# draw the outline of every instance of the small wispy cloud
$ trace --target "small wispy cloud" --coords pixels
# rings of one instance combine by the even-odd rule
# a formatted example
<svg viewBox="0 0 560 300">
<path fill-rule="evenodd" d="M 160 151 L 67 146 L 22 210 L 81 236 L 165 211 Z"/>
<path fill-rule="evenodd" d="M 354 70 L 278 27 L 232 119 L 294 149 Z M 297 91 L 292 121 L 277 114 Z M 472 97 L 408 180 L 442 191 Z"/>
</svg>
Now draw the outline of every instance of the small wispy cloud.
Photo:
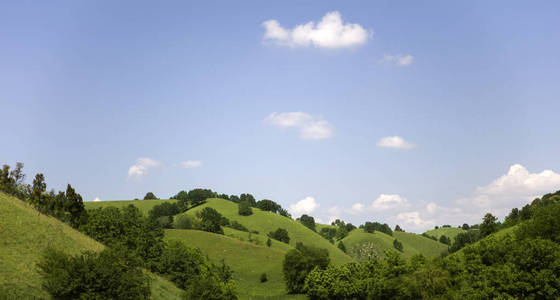
<svg viewBox="0 0 560 300">
<path fill-rule="evenodd" d="M 340 14 L 337 10 L 326 14 L 319 23 L 310 22 L 298 25 L 291 29 L 287 29 L 281 26 L 277 20 L 273 19 L 263 22 L 262 25 L 265 29 L 263 40 L 273 42 L 278 45 L 292 47 L 306 47 L 310 45 L 322 48 L 347 48 L 363 44 L 374 34 L 358 24 L 344 23 Z"/>
<path fill-rule="evenodd" d="M 280 128 L 295 128 L 299 129 L 301 139 L 308 140 L 314 140 L 332 138 L 334 134 L 332 127 L 328 122 L 321 117 L 312 115 L 302 112 L 289 112 L 279 113 L 273 112 L 265 119 L 265 123 Z"/>
<path fill-rule="evenodd" d="M 402 67 L 411 65 L 414 61 L 414 57 L 411 55 L 407 55 L 397 54 L 393 55 L 389 54 L 386 54 L 382 60 L 381 60 L 383 63 L 394 64 L 394 65 Z"/>
<path fill-rule="evenodd" d="M 178 165 L 183 168 L 196 168 L 201 167 L 203 166 L 203 162 L 199 160 L 189 160 L 178 163 L 180 164 Z"/>
<path fill-rule="evenodd" d="M 150 169 L 161 166 L 161 163 L 150 158 L 138 158 L 135 164 L 129 167 L 128 172 L 128 179 L 135 178 L 135 179 L 139 179 L 143 177 L 148 174 Z"/>
<path fill-rule="evenodd" d="M 416 147 L 416 145 L 403 139 L 402 137 L 398 136 L 388 136 L 390 137 L 386 137 L 382 138 L 378 141 L 377 146 L 381 147 L 399 149 L 411 149 Z"/>
</svg>

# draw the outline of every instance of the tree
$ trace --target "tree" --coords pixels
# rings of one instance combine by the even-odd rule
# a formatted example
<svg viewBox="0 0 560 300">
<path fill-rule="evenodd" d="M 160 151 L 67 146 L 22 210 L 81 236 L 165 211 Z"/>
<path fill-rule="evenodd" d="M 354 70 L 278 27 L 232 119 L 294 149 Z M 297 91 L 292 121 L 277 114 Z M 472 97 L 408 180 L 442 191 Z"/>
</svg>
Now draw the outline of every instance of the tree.
<svg viewBox="0 0 560 300">
<path fill-rule="evenodd" d="M 216 233 L 223 234 L 223 230 L 221 227 L 223 217 L 219 212 L 214 209 L 210 207 L 206 207 L 197 213 L 197 217 L 201 219 L 201 230 Z"/>
<path fill-rule="evenodd" d="M 268 238 L 266 243 L 267 247 L 271 247 L 271 245 L 272 243 L 270 238 Z"/>
<path fill-rule="evenodd" d="M 285 243 L 288 244 L 290 240 L 287 229 L 279 228 L 277 230 L 268 234 L 268 237 L 272 238 Z"/>
<path fill-rule="evenodd" d="M 255 207 L 256 205 L 256 201 L 254 197 L 250 194 L 246 193 L 248 194 L 241 194 L 240 197 L 240 202 L 247 201 L 251 207 Z"/>
<path fill-rule="evenodd" d="M 74 256 L 67 255 L 63 252 L 47 248 L 40 263 L 38 264 L 43 281 L 43 287 L 54 299 L 150 299 L 150 279 L 139 267 L 138 263 L 109 248 L 98 253 L 92 252 L 85 252 L 80 255 Z"/>
<path fill-rule="evenodd" d="M 46 203 L 45 202 L 46 197 L 42 194 L 44 194 L 46 190 L 46 186 L 47 186 L 45 182 L 44 176 L 42 173 L 38 173 L 33 181 L 32 192 L 32 200 L 31 198 L 32 203 L 39 211 L 43 210 Z"/>
<path fill-rule="evenodd" d="M 397 239 L 394 239 L 393 244 L 394 248 L 401 252 L 403 252 L 403 246 L 401 242 Z"/>
<path fill-rule="evenodd" d="M 402 228 L 398 225 L 396 225 L 394 231 L 399 232 L 404 232 L 404 230 L 402 230 Z"/>
<path fill-rule="evenodd" d="M 480 234 L 482 238 L 487 236 L 497 231 L 497 226 L 498 228 L 497 222 L 496 224 L 497 219 L 496 217 L 489 213 L 488 213 L 484 216 L 483 221 L 480 225 Z"/>
<path fill-rule="evenodd" d="M 312 216 L 307 216 L 309 215 L 303 214 L 298 220 L 305 226 L 314 231 L 316 231 L 316 227 L 314 219 Z"/>
<path fill-rule="evenodd" d="M 262 273 L 260 277 L 260 282 L 263 283 L 267 281 L 268 280 L 267 277 L 266 273 Z"/>
<path fill-rule="evenodd" d="M 159 199 L 151 192 L 148 192 L 144 197 L 143 199 L 146 200 L 155 200 Z"/>
<path fill-rule="evenodd" d="M 256 203 L 256 207 L 264 211 L 269 211 L 274 213 L 278 213 L 278 212 L 281 208 L 281 206 L 275 202 L 271 200 L 266 199 L 262 199 L 264 200 L 261 200 Z"/>
<path fill-rule="evenodd" d="M 449 245 L 451 244 L 451 239 L 444 235 L 441 235 L 439 239 L 439 242 L 444 244 Z"/>
<path fill-rule="evenodd" d="M 303 293 L 304 289 L 305 279 L 310 272 L 315 268 L 324 269 L 329 265 L 330 261 L 328 251 L 325 249 L 308 246 L 298 243 L 295 249 L 288 251 L 283 262 L 283 271 L 284 277 L 287 287 L 289 293 Z"/>
<path fill-rule="evenodd" d="M 240 201 L 238 205 L 238 214 L 242 216 L 248 216 L 253 214 L 251 213 L 253 213 L 250 205 L 248 201 Z"/>
<path fill-rule="evenodd" d="M 337 246 L 337 247 L 345 253 L 347 252 L 346 248 L 343 242 L 341 241 L 340 241 Z"/>
<path fill-rule="evenodd" d="M 208 189 L 203 189 L 197 188 L 199 189 L 194 189 L 189 191 L 188 194 L 188 198 L 192 206 L 197 206 L 202 204 L 206 202 L 206 199 L 211 198 L 216 196 L 216 195 L 212 190 Z"/>
<path fill-rule="evenodd" d="M 278 212 L 279 216 L 280 215 L 291 219 L 291 215 L 286 209 L 280 208 Z"/>
<path fill-rule="evenodd" d="M 469 230 L 470 228 L 468 224 L 466 223 L 464 223 L 461 228 L 464 230 Z"/>
<path fill-rule="evenodd" d="M 326 239 L 332 242 L 333 242 L 337 232 L 337 230 L 336 228 L 324 227 L 320 230 L 319 234 Z"/>
<path fill-rule="evenodd" d="M 152 219 L 157 219 L 163 216 L 172 216 L 176 215 L 180 213 L 180 210 L 177 203 L 163 202 L 163 203 L 153 206 L 151 210 L 147 213 L 151 220 Z"/>
<path fill-rule="evenodd" d="M 69 183 L 67 186 L 66 192 L 64 195 L 65 202 L 64 203 L 63 210 L 69 214 L 69 221 L 72 227 L 77 228 L 82 224 L 86 222 L 87 214 L 85 209 L 81 195 L 75 192 L 75 191 Z"/>
</svg>

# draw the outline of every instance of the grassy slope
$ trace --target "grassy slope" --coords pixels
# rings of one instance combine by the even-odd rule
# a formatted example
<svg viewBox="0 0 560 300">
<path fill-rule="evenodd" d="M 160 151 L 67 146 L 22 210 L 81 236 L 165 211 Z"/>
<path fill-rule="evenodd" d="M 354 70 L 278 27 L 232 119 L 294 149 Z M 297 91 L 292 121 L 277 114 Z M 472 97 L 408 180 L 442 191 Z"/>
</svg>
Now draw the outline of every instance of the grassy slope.
<svg viewBox="0 0 560 300">
<path fill-rule="evenodd" d="M 104 246 L 66 225 L 56 219 L 40 214 L 30 206 L 15 198 L 0 193 L 0 295 L 5 294 L 13 298 L 49 298 L 48 294 L 41 289 L 41 279 L 36 265 L 40 260 L 43 251 L 48 245 L 74 255 L 86 250 L 97 251 L 103 250 Z M 182 291 L 170 282 L 150 273 L 153 280 L 152 285 L 152 293 L 155 299 L 179 299 Z"/>
<path fill-rule="evenodd" d="M 434 257 L 439 255 L 447 250 L 447 246 L 416 234 L 401 232 L 394 232 L 394 236 L 390 236 L 384 233 L 378 232 L 372 233 L 367 233 L 360 229 L 355 229 L 347 237 L 342 240 L 346 247 L 349 254 L 358 258 L 356 255 L 356 249 L 366 244 L 371 244 L 371 249 L 377 257 L 383 258 L 385 250 L 393 251 L 397 251 L 393 246 L 393 242 L 396 237 L 403 245 L 403 250 L 402 255 L 407 258 L 417 254 Z"/>
<path fill-rule="evenodd" d="M 147 216 L 149 211 L 156 205 L 160 204 L 164 202 L 175 202 L 178 200 L 170 199 L 165 200 L 127 200 L 105 201 L 99 201 L 95 202 L 91 201 L 84 202 L 86 209 L 92 209 L 112 206 L 120 208 L 124 207 L 130 204 L 133 204 Z"/>
<path fill-rule="evenodd" d="M 449 227 L 447 228 L 440 228 L 427 231 L 426 234 L 431 235 L 429 236 L 434 236 L 439 239 L 441 237 L 440 236 L 444 235 L 451 239 L 452 242 L 456 236 L 460 233 L 467 232 L 464 229 L 455 227 Z"/>
<path fill-rule="evenodd" d="M 287 230 L 290 238 L 290 245 L 295 246 L 297 241 L 305 244 L 328 249 L 331 260 L 334 264 L 338 265 L 353 261 L 354 260 L 318 234 L 309 229 L 298 222 L 282 216 L 269 212 L 262 211 L 253 207 L 253 214 L 249 216 L 242 216 L 238 215 L 238 205 L 230 201 L 219 199 L 209 199 L 207 203 L 187 211 L 186 214 L 194 215 L 198 211 L 207 206 L 211 207 L 217 210 L 226 217 L 231 220 L 235 220 L 242 224 L 250 230 L 257 230 L 260 234 L 265 235 L 271 231 L 275 231 L 278 228 L 283 228 Z"/>
<path fill-rule="evenodd" d="M 260 297 L 281 296 L 286 294 L 286 290 L 282 272 L 282 263 L 285 254 L 289 246 L 282 246 L 275 243 L 269 248 L 264 245 L 258 245 L 227 236 L 200 231 L 192 230 L 169 229 L 165 231 L 165 240 L 177 240 L 184 241 L 187 245 L 196 246 L 211 259 L 214 263 L 218 263 L 223 259 L 227 265 L 231 267 L 234 272 L 233 277 L 237 285 L 237 290 L 242 298 L 253 297 Z M 260 283 L 260 275 L 266 272 L 268 279 L 267 283 Z"/>
<path fill-rule="evenodd" d="M 448 246 L 428 238 L 422 236 L 418 234 L 403 232 L 393 232 L 393 236 L 403 243 L 403 249 L 410 248 L 425 256 L 431 257 L 435 257 L 439 256 L 443 253 L 446 253 L 448 249 Z"/>
</svg>

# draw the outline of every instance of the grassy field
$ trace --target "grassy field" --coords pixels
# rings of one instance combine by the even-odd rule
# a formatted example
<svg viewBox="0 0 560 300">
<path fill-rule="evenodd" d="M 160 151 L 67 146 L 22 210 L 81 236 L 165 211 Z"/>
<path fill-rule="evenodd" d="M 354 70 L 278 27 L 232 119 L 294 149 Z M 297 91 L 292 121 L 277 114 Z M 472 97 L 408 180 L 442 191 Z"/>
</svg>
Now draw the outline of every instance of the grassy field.
<svg viewBox="0 0 560 300">
<path fill-rule="evenodd" d="M 436 229 L 435 229 L 427 231 L 426 234 L 431 235 L 429 236 L 434 236 L 439 239 L 441 237 L 440 236 L 444 235 L 451 239 L 452 243 L 454 239 L 459 233 L 467 232 L 464 229 L 455 227 L 450 227 L 442 228 L 444 227 Z"/>
<path fill-rule="evenodd" d="M 48 245 L 71 254 L 77 254 L 84 250 L 99 251 L 105 247 L 54 218 L 40 214 L 30 206 L 18 199 L 0 193 L 0 295 L 6 295 L 8 299 L 50 299 L 49 295 L 41 289 L 41 279 L 36 265 L 40 260 L 43 251 Z M 152 293 L 155 299 L 179 299 L 183 292 L 170 282 L 151 273 L 152 283 Z"/>
<path fill-rule="evenodd" d="M 241 299 L 264 299 L 270 297 L 281 297 L 283 300 L 287 295 L 282 273 L 282 263 L 285 253 L 290 247 L 286 245 L 282 246 L 280 242 L 274 243 L 269 249 L 265 244 L 257 245 L 251 242 L 241 241 L 237 238 L 195 230 L 169 229 L 165 231 L 165 240 L 177 240 L 184 241 L 187 245 L 198 247 L 203 253 L 207 254 L 214 263 L 218 263 L 223 259 L 227 265 L 231 267 L 234 272 L 233 277 L 236 283 L 238 292 Z M 260 277 L 262 273 L 266 273 L 268 281 L 264 283 L 260 283 Z M 235 230 L 227 229 L 225 234 L 232 234 Z M 247 234 L 244 232 L 237 232 L 237 234 Z"/>
<path fill-rule="evenodd" d="M 447 254 L 448 246 L 444 244 L 422 236 L 418 234 L 403 232 L 393 232 L 394 239 L 395 238 L 402 242 L 404 250 L 406 251 L 406 248 L 412 248 L 412 252 L 414 251 L 425 256 L 430 257 L 437 257 L 446 252 Z"/>
<path fill-rule="evenodd" d="M 249 216 L 242 216 L 238 215 L 238 205 L 230 201 L 221 199 L 208 199 L 207 203 L 187 211 L 186 214 L 193 215 L 198 211 L 207 206 L 214 208 L 230 220 L 235 220 L 251 230 L 257 230 L 260 234 L 265 235 L 279 228 L 283 228 L 288 231 L 290 239 L 290 245 L 295 247 L 297 241 L 305 244 L 327 249 L 329 253 L 331 260 L 334 264 L 338 265 L 353 261 L 353 259 L 315 232 L 314 232 L 300 223 L 285 217 L 269 212 L 262 211 L 253 207 L 253 214 Z"/>
<path fill-rule="evenodd" d="M 357 229 L 350 232 L 348 236 L 342 240 L 346 247 L 348 254 L 359 260 L 366 259 L 365 253 L 372 253 L 377 257 L 381 258 L 385 257 L 385 251 L 398 251 L 393 247 L 393 242 L 396 237 L 403 245 L 403 251 L 401 255 L 406 258 L 410 257 L 416 254 L 421 254 L 426 256 L 435 257 L 447 251 L 447 246 L 416 234 L 401 232 L 393 232 L 394 236 L 390 236 L 386 234 L 377 231 L 373 233 L 366 233 L 361 229 Z"/>
<path fill-rule="evenodd" d="M 164 199 L 160 200 L 126 200 L 104 201 L 99 201 L 95 202 L 91 201 L 84 202 L 86 209 L 91 209 L 107 207 L 112 206 L 120 208 L 124 207 L 130 204 L 133 204 L 147 216 L 149 211 L 156 205 L 160 204 L 164 202 L 170 202 L 172 203 L 178 201 L 173 199 Z"/>
</svg>

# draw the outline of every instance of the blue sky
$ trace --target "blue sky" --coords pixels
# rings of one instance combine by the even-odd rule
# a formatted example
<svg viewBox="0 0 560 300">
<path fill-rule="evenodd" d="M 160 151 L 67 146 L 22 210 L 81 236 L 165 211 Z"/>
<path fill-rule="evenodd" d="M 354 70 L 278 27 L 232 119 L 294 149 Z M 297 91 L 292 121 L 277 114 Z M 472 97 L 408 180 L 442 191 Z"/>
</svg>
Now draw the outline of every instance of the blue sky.
<svg viewBox="0 0 560 300">
<path fill-rule="evenodd" d="M 297 215 L 307 212 L 325 222 L 337 216 L 357 224 L 370 220 L 383 221 L 415 232 L 443 223 L 478 222 L 487 210 L 500 215 L 540 194 L 560 189 L 560 124 L 557 117 L 560 110 L 560 4 L 554 1 L 515 3 L 508 1 L 433 2 L 355 1 L 350 3 L 330 1 L 224 2 L 55 1 L 51 2 L 4 1 L 0 5 L 0 110 L 2 117 L 0 163 L 24 162 L 29 176 L 42 171 L 50 188 L 61 189 L 69 182 L 88 200 L 133 199 L 151 191 L 163 199 L 182 189 L 205 187 L 228 194 L 253 193 L 257 199 L 273 199 Z"/>
</svg>

